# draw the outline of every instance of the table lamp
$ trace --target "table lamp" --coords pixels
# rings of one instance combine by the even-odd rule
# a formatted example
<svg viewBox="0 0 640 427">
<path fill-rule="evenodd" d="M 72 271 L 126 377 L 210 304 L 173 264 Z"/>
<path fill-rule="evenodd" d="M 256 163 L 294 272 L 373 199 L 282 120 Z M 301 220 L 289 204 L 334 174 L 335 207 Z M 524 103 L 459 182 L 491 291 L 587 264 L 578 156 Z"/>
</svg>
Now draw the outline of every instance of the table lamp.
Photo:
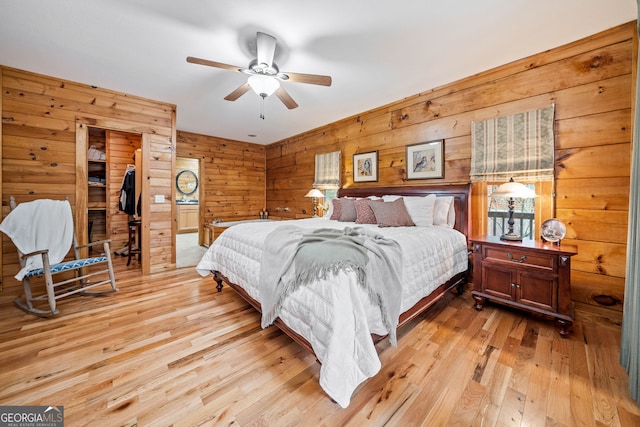
<svg viewBox="0 0 640 427">
<path fill-rule="evenodd" d="M 532 198 L 536 197 L 535 192 L 521 183 L 514 182 L 513 177 L 508 182 L 501 185 L 491 194 L 491 198 L 503 197 L 508 199 L 508 209 L 509 215 L 508 222 L 508 232 L 500 237 L 501 240 L 512 241 L 522 241 L 522 237 L 518 234 L 514 232 L 514 220 L 513 218 L 515 198 Z"/>
<path fill-rule="evenodd" d="M 317 217 L 317 199 L 322 197 L 323 199 L 324 195 L 320 190 L 313 188 L 304 196 L 307 197 L 312 197 L 313 199 L 313 217 Z"/>
</svg>

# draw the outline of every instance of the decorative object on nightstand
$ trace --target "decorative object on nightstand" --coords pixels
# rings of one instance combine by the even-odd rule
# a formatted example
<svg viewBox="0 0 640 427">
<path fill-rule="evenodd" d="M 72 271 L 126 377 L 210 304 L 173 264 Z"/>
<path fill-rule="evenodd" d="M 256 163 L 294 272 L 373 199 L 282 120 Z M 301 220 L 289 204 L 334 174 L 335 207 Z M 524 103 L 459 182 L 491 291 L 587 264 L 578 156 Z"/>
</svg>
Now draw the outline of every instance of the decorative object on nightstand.
<svg viewBox="0 0 640 427">
<path fill-rule="evenodd" d="M 564 223 L 556 218 L 552 218 L 544 221 L 541 227 L 541 239 L 546 242 L 553 243 L 557 245 L 560 245 L 561 240 L 565 237 L 566 233 L 566 227 Z"/>
<path fill-rule="evenodd" d="M 501 185 L 490 195 L 493 198 L 501 197 L 508 198 L 508 210 L 509 214 L 508 225 L 508 232 L 504 234 L 500 237 L 501 240 L 512 241 L 522 241 L 522 237 L 518 234 L 514 232 L 514 221 L 513 217 L 515 200 L 513 198 L 535 198 L 536 196 L 535 192 L 524 185 L 520 183 L 514 182 L 513 177 L 508 182 Z"/>
<path fill-rule="evenodd" d="M 308 192 L 305 196 L 306 197 L 312 197 L 313 199 L 313 218 L 318 217 L 317 212 L 317 199 L 320 198 L 324 198 L 324 194 L 319 190 L 315 188 L 314 188 Z"/>
<path fill-rule="evenodd" d="M 574 318 L 570 284 L 571 257 L 577 254 L 577 247 L 570 245 L 550 245 L 538 240 L 525 240 L 521 242 L 504 241 L 494 236 L 479 236 L 471 239 L 474 267 L 472 296 L 476 302 L 475 309 L 482 310 L 486 299 L 508 306 L 534 313 L 555 317 L 561 337 L 568 337 Z"/>
</svg>

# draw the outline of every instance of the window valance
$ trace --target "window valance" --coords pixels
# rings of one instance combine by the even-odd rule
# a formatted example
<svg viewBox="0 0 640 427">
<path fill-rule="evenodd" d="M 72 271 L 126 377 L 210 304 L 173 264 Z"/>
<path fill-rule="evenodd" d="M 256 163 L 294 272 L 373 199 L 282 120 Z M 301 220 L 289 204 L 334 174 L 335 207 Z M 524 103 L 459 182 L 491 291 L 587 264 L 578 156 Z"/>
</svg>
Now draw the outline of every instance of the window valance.
<svg viewBox="0 0 640 427">
<path fill-rule="evenodd" d="M 316 154 L 315 157 L 315 179 L 312 187 L 322 190 L 335 190 L 339 189 L 341 184 L 340 163 L 341 151 L 330 152 L 332 153 Z"/>
<path fill-rule="evenodd" d="M 517 181 L 551 181 L 554 177 L 554 113 L 555 107 L 552 103 L 550 107 L 472 123 L 472 142 L 471 181 L 487 181 L 504 182 L 512 178 Z"/>
</svg>

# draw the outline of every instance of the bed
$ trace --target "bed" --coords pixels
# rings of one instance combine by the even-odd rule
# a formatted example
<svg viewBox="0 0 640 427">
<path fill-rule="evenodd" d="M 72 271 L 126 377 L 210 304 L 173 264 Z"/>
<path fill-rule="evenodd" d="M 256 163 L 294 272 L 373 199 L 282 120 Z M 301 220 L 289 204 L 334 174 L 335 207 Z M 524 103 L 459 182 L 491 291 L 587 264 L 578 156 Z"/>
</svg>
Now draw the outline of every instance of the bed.
<svg viewBox="0 0 640 427">
<path fill-rule="evenodd" d="M 273 323 L 304 348 L 313 353 L 321 364 L 319 383 L 326 393 L 342 407 L 347 407 L 356 388 L 379 371 L 381 366 L 374 344 L 388 336 L 395 346 L 395 332 L 431 306 L 453 288 L 461 294 L 467 281 L 470 184 L 444 186 L 349 188 L 339 190 L 338 198 L 378 200 L 388 207 L 400 197 L 408 205 L 413 202 L 412 214 L 428 200 L 433 200 L 440 212 L 432 214 L 438 225 L 430 225 L 422 220 L 416 227 L 380 227 L 376 224 L 364 224 L 319 218 L 285 221 L 248 222 L 230 227 L 219 236 L 204 255 L 195 269 L 203 276 L 212 274 L 220 293 L 224 282 L 261 313 L 263 328 Z M 371 259 L 381 241 L 387 245 L 379 251 L 388 263 L 372 270 L 373 261 L 367 263 L 368 272 L 359 275 L 357 269 L 346 268 L 334 270 L 288 292 L 275 303 L 267 283 L 278 281 L 265 279 L 269 266 L 279 265 L 279 255 L 285 265 L 298 236 L 317 236 L 317 233 L 356 235 L 359 244 L 367 243 Z M 370 288 L 364 288 L 361 276 L 386 278 L 387 280 L 368 280 Z M 450 202 L 444 216 L 442 208 Z"/>
</svg>

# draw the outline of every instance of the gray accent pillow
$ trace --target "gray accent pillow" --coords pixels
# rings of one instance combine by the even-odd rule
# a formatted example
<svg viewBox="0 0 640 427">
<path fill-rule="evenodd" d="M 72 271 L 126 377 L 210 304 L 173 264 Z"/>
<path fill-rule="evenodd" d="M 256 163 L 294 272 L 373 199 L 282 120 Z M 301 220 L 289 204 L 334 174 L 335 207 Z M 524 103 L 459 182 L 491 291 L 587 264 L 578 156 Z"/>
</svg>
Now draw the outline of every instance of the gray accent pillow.
<svg viewBox="0 0 640 427">
<path fill-rule="evenodd" d="M 337 219 L 342 222 L 356 222 L 357 214 L 354 203 L 354 200 L 349 198 L 340 198 L 340 217 Z"/>
<path fill-rule="evenodd" d="M 403 198 L 399 198 L 391 202 L 371 203 L 370 206 L 374 213 L 379 227 L 415 226 L 415 224 L 412 220 L 407 210 Z"/>
</svg>

